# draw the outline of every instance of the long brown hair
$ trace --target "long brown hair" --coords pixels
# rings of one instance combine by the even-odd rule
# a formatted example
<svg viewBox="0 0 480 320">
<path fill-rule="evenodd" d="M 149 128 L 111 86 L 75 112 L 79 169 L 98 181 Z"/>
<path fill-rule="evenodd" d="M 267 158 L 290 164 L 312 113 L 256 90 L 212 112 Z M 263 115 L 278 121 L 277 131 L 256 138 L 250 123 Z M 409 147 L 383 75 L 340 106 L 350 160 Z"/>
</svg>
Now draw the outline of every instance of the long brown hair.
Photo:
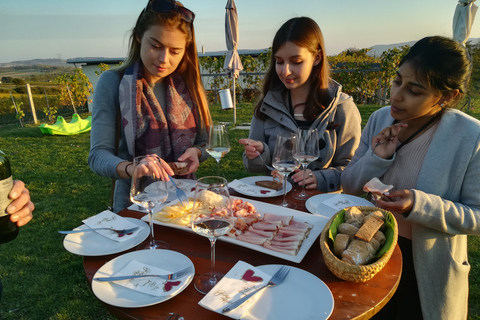
<svg viewBox="0 0 480 320">
<path fill-rule="evenodd" d="M 176 70 L 183 78 L 188 88 L 194 102 L 198 107 L 204 122 L 208 129 L 212 122 L 204 87 L 201 78 L 193 22 L 186 22 L 179 11 L 171 10 L 165 13 L 159 13 L 148 7 L 140 13 L 135 26 L 132 30 L 129 41 L 129 50 L 127 56 L 119 70 L 124 70 L 141 59 L 140 53 L 141 45 L 137 39 L 141 39 L 146 31 L 153 25 L 158 25 L 170 28 L 175 28 L 179 30 L 187 36 L 187 41 L 184 55 Z M 183 7 L 181 3 L 177 1 L 172 1 L 175 5 Z"/>
<path fill-rule="evenodd" d="M 255 107 L 255 116 L 260 119 L 265 120 L 265 115 L 259 111 L 264 99 L 269 90 L 285 88 L 276 72 L 276 66 L 275 53 L 287 42 L 291 42 L 300 47 L 305 48 L 314 55 L 320 54 L 321 58 L 321 62 L 317 65 L 313 67 L 310 76 L 311 88 L 308 95 L 305 107 L 304 116 L 306 120 L 313 120 L 319 116 L 331 101 L 331 97 L 328 90 L 330 79 L 330 69 L 324 45 L 323 35 L 319 27 L 315 21 L 307 17 L 297 17 L 289 20 L 282 25 L 275 35 L 272 46 L 272 53 L 269 66 L 264 79 L 262 94 Z"/>
</svg>

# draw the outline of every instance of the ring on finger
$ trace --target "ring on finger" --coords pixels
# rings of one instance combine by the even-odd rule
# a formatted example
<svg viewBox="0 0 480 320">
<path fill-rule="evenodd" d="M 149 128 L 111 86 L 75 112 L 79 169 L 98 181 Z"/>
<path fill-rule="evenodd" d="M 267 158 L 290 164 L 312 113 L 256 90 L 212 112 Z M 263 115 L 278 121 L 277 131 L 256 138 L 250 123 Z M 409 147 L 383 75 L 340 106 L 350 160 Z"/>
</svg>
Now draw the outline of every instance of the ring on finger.
<svg viewBox="0 0 480 320">
<path fill-rule="evenodd" d="M 308 175 L 309 177 L 313 177 L 313 173 L 311 171 Z"/>
</svg>

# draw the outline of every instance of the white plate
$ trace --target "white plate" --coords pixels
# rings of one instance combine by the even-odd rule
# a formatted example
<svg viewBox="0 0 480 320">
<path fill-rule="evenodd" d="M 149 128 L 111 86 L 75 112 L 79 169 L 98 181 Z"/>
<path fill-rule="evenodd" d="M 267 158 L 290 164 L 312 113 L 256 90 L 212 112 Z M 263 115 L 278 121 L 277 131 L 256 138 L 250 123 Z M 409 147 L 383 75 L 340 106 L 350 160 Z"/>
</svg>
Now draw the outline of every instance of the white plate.
<svg viewBox="0 0 480 320">
<path fill-rule="evenodd" d="M 188 267 L 192 267 L 192 272 L 180 287 L 174 294 L 167 296 L 162 296 L 158 297 L 126 288 L 113 282 L 104 282 L 92 281 L 92 290 L 98 299 L 108 304 L 119 307 L 131 308 L 149 306 L 168 300 L 180 293 L 189 285 L 193 278 L 194 274 L 194 266 L 191 260 L 186 256 L 178 252 L 167 250 L 139 250 L 122 255 L 108 262 L 97 271 L 94 277 L 110 276 L 122 269 L 132 260 L 136 260 L 142 263 L 155 266 L 172 272 L 181 270 Z"/>
<path fill-rule="evenodd" d="M 283 195 L 283 186 L 282 189 L 277 191 L 272 190 L 273 191 L 265 194 L 262 194 L 258 192 L 246 192 L 242 190 L 238 190 L 234 188 L 233 189 L 237 192 L 244 195 L 255 197 L 263 198 L 274 197 Z M 270 180 L 274 179 L 270 176 L 253 176 L 244 178 L 240 179 L 237 179 L 247 184 L 250 184 L 255 186 L 255 182 L 257 181 L 266 180 Z M 287 181 L 287 193 L 291 191 L 292 187 L 291 183 Z"/>
<path fill-rule="evenodd" d="M 283 283 L 275 287 L 268 288 L 264 291 L 250 310 L 243 315 L 241 319 L 248 320 L 268 320 L 287 319 L 304 320 L 311 319 L 320 320 L 327 319 L 332 313 L 334 306 L 334 301 L 332 293 L 326 284 L 316 276 L 304 270 L 289 266 L 290 271 Z M 266 265 L 257 267 L 261 270 L 269 274 L 273 274 L 282 266 L 278 265 Z"/>
<path fill-rule="evenodd" d="M 314 214 L 330 218 L 337 212 L 346 207 L 355 206 L 376 206 L 363 198 L 347 194 L 327 193 L 324 194 L 316 195 L 307 199 L 306 204 L 305 204 L 308 211 Z M 331 200 L 333 197 L 337 197 L 340 196 L 345 199 L 344 204 L 335 208 L 326 204 L 323 202 Z"/>
<path fill-rule="evenodd" d="M 225 236 L 218 238 L 219 240 L 231 243 L 248 248 L 293 262 L 300 263 L 314 242 L 317 245 L 316 239 L 320 234 L 329 219 L 325 217 L 314 215 L 299 211 L 267 203 L 239 197 L 234 197 L 253 204 L 259 214 L 263 215 L 263 214 L 267 213 L 285 216 L 293 216 L 295 221 L 304 222 L 314 225 L 307 238 L 303 242 L 299 252 L 294 256 L 274 251 L 259 245 L 252 244 Z M 161 222 L 154 219 L 153 223 L 174 228 L 185 231 L 194 232 L 190 227 Z M 142 217 L 142 220 L 148 221 L 148 215 Z M 170 205 L 174 203 L 173 201 Z M 207 241 L 206 239 L 202 241 Z"/>
<path fill-rule="evenodd" d="M 117 253 L 130 249 L 138 245 L 148 237 L 150 233 L 150 229 L 147 223 L 138 219 L 128 217 L 124 218 L 143 228 L 139 233 L 131 238 L 131 239 L 120 242 L 109 239 L 93 231 L 89 232 L 69 234 L 65 236 L 63 243 L 66 250 L 74 254 L 85 256 L 99 256 Z M 82 225 L 75 229 L 89 229 L 87 225 Z"/>
</svg>

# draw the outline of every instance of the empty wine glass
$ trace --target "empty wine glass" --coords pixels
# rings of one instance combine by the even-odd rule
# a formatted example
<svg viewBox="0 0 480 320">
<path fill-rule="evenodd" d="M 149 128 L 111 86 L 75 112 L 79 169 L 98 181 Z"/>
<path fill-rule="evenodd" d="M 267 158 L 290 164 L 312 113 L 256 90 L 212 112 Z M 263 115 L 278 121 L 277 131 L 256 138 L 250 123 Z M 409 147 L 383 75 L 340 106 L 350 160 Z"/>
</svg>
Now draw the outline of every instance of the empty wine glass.
<svg viewBox="0 0 480 320">
<path fill-rule="evenodd" d="M 194 284 L 195 287 L 200 293 L 207 294 L 225 274 L 215 272 L 215 245 L 217 238 L 229 232 L 232 228 L 232 214 L 230 197 L 226 178 L 214 176 L 209 176 L 198 179 L 196 183 L 194 203 L 192 213 L 191 226 L 194 232 L 209 239 L 211 246 L 211 272 L 203 275 L 197 278 Z"/>
<path fill-rule="evenodd" d="M 293 194 L 293 198 L 300 200 L 305 200 L 310 197 L 305 191 L 305 187 L 306 171 L 308 164 L 314 161 L 319 158 L 320 154 L 319 146 L 318 133 L 316 128 L 311 129 L 306 127 L 302 127 L 297 129 L 297 137 L 296 142 L 294 146 L 294 156 L 297 161 L 302 165 L 303 173 L 303 184 L 301 193 Z"/>
<path fill-rule="evenodd" d="M 226 154 L 230 152 L 230 146 L 227 129 L 222 123 L 217 125 L 212 125 L 209 130 L 209 134 L 207 146 L 206 150 L 209 155 L 213 157 L 217 162 L 217 175 L 219 175 L 219 167 L 220 161 Z"/>
<path fill-rule="evenodd" d="M 283 190 L 284 194 L 283 201 L 284 202 L 278 203 L 284 207 L 292 208 L 296 208 L 296 204 L 292 203 L 288 203 L 286 198 L 287 180 L 289 174 L 299 168 L 300 164 L 293 156 L 294 146 L 296 142 L 297 135 L 293 133 L 285 133 L 277 136 L 276 142 L 272 159 L 272 166 L 279 172 L 284 175 L 283 184 Z"/>
<path fill-rule="evenodd" d="M 143 207 L 148 211 L 150 228 L 150 239 L 149 243 L 142 244 L 137 248 L 138 250 L 149 249 L 167 249 L 170 247 L 166 242 L 154 240 L 154 233 L 152 220 L 153 216 L 153 209 L 159 204 L 165 202 L 168 196 L 168 192 L 165 181 L 163 179 L 161 160 L 158 155 L 147 155 L 134 158 L 134 171 L 131 182 L 130 198 L 132 202 Z"/>
</svg>

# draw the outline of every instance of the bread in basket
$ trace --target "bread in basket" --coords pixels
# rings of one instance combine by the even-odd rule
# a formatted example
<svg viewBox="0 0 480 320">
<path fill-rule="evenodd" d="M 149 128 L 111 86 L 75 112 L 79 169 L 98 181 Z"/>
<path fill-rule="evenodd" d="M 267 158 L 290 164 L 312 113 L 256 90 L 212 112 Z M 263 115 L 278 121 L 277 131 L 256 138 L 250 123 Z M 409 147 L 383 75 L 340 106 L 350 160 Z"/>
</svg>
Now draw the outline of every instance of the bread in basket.
<svg viewBox="0 0 480 320">
<path fill-rule="evenodd" d="M 344 280 L 358 282 L 364 282 L 369 280 L 375 276 L 386 264 L 389 260 L 397 243 L 398 235 L 398 226 L 393 214 L 386 210 L 376 207 L 356 206 L 365 214 L 375 211 L 380 211 L 386 216 L 387 222 L 386 221 L 387 229 L 385 233 L 387 240 L 385 244 L 379 249 L 376 259 L 365 265 L 355 265 L 344 262 L 336 257 L 332 251 L 333 245 L 333 240 L 336 235 L 336 227 L 339 223 L 343 222 L 345 210 L 339 211 L 328 221 L 321 234 L 320 239 L 320 244 L 323 257 L 326 264 L 330 271 L 336 276 Z"/>
</svg>

